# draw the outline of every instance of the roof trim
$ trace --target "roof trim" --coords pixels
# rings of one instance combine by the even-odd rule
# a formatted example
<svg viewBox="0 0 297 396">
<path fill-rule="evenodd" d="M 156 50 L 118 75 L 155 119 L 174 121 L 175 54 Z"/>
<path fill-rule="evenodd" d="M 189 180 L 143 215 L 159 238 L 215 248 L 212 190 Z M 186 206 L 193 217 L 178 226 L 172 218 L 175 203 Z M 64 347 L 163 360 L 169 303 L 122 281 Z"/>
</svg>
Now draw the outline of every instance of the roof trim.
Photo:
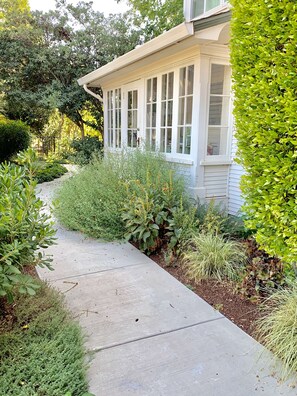
<svg viewBox="0 0 297 396">
<path fill-rule="evenodd" d="M 163 49 L 194 35 L 194 27 L 192 22 L 185 22 L 170 30 L 164 33 L 150 41 L 138 47 L 96 70 L 78 79 L 78 84 L 81 86 L 86 85 L 107 75 L 155 53 Z"/>
<path fill-rule="evenodd" d="M 228 22 L 231 20 L 231 11 L 229 10 L 230 11 L 219 13 L 221 14 L 216 14 L 206 18 L 193 21 L 194 27 L 194 32 L 199 31 L 218 25 Z"/>
</svg>

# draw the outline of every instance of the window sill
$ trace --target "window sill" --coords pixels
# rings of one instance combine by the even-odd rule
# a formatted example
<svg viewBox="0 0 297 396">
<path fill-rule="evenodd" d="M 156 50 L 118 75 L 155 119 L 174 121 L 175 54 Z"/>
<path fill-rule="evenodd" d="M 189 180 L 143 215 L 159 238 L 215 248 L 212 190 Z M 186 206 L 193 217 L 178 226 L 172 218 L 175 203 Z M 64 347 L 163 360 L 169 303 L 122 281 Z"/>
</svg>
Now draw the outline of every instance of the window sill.
<svg viewBox="0 0 297 396">
<path fill-rule="evenodd" d="M 214 166 L 223 165 L 225 166 L 233 164 L 231 160 L 214 160 L 216 161 L 202 160 L 204 161 L 200 161 L 200 165 L 205 166 Z"/>
<path fill-rule="evenodd" d="M 193 165 L 195 161 L 186 159 L 173 157 L 167 156 L 166 156 L 166 160 L 173 163 L 188 165 Z"/>
</svg>

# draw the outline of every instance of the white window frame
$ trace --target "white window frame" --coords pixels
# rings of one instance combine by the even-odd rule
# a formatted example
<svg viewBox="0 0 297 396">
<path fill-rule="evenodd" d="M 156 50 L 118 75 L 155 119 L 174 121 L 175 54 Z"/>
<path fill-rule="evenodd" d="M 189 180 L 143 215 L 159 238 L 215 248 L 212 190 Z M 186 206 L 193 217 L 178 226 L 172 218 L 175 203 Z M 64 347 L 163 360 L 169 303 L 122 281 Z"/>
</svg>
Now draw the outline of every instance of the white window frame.
<svg viewBox="0 0 297 396">
<path fill-rule="evenodd" d="M 202 13 L 198 15 L 194 15 L 194 2 L 195 0 L 190 0 L 190 11 L 191 19 L 195 19 L 209 16 L 218 11 L 225 5 L 229 3 L 229 1 L 227 0 L 220 0 L 220 4 L 217 6 L 211 9 L 206 11 L 206 4 L 207 0 L 201 0 L 199 1 L 203 1 L 204 5 L 203 11 Z M 188 13 L 186 9 L 185 10 L 185 15 L 188 15 Z"/>
<path fill-rule="evenodd" d="M 105 117 L 106 123 L 106 127 L 105 132 L 106 130 L 107 145 L 108 149 L 113 150 L 119 150 L 123 147 L 122 130 L 122 121 L 123 121 L 122 117 L 123 113 L 122 114 L 123 109 L 122 104 L 123 106 L 122 87 L 116 87 L 118 88 L 109 89 L 106 93 L 106 99 L 105 104 L 106 108 Z M 120 105 L 118 108 L 116 105 L 116 98 L 115 100 L 116 90 L 120 96 Z M 116 119 L 119 114 L 121 128 L 116 127 L 117 124 Z M 120 134 L 119 145 L 117 145 L 118 130 L 120 130 Z M 111 94 L 111 109 L 109 105 L 110 103 L 109 97 Z M 112 116 L 112 128 L 110 122 Z"/>
<path fill-rule="evenodd" d="M 229 62 L 222 59 L 218 59 L 212 58 L 209 60 L 208 75 L 208 80 L 206 100 L 207 100 L 206 115 L 206 126 L 205 131 L 206 135 L 205 142 L 205 160 L 203 161 L 205 164 L 210 163 L 228 163 L 231 159 L 231 147 L 233 118 L 232 115 L 232 101 L 231 76 L 230 79 L 230 94 L 229 105 L 228 124 L 228 128 L 226 140 L 226 153 L 223 155 L 207 155 L 208 143 L 208 137 L 209 119 L 210 101 L 210 97 L 211 69 L 213 64 L 221 65 L 231 67 Z"/>
<path fill-rule="evenodd" d="M 195 148 L 196 140 L 194 137 L 195 130 L 194 125 L 196 98 L 195 92 L 197 92 L 196 86 L 198 74 L 197 57 L 192 59 L 189 59 L 185 62 L 181 62 L 173 68 L 163 70 L 163 71 L 146 77 L 144 82 L 145 88 L 144 96 L 145 100 L 144 107 L 146 111 L 147 84 L 147 80 L 157 77 L 157 120 L 156 127 L 157 131 L 156 136 L 156 149 L 159 150 L 161 141 L 161 104 L 162 82 L 162 76 L 166 74 L 174 73 L 173 88 L 173 108 L 172 131 L 172 143 L 171 141 L 172 148 L 170 153 L 163 153 L 169 161 L 174 160 L 185 162 L 190 161 L 191 163 L 194 157 L 195 159 Z M 193 64 L 194 68 L 193 93 L 191 135 L 191 147 L 190 154 L 178 153 L 177 148 L 178 120 L 179 96 L 179 87 L 180 69 L 187 68 Z M 146 125 L 146 112 L 145 110 L 144 125 Z"/>
</svg>

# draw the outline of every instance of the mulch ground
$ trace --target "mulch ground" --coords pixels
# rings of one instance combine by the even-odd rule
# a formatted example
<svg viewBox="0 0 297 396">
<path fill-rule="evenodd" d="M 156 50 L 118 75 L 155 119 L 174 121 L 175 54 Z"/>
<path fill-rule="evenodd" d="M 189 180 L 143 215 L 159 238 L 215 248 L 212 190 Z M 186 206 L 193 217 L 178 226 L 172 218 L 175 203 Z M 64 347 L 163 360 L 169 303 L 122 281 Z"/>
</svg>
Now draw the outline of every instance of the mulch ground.
<svg viewBox="0 0 297 396">
<path fill-rule="evenodd" d="M 218 310 L 239 327 L 248 334 L 257 340 L 257 336 L 255 330 L 255 323 L 262 315 L 259 304 L 251 301 L 241 294 L 237 292 L 235 285 L 229 282 L 220 282 L 213 280 L 205 280 L 198 283 L 188 278 L 185 274 L 185 270 L 180 263 L 178 263 L 168 266 L 164 259 L 163 254 L 157 254 L 151 255 L 150 258 L 178 280 L 207 302 L 217 310 Z"/>
</svg>

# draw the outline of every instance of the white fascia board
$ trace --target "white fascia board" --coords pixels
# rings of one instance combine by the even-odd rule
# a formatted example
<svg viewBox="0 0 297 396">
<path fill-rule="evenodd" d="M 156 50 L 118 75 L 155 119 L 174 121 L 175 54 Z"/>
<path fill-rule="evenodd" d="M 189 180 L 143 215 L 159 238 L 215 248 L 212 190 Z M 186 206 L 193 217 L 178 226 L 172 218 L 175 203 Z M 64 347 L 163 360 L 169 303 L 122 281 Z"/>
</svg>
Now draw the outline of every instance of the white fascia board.
<svg viewBox="0 0 297 396">
<path fill-rule="evenodd" d="M 78 84 L 81 86 L 86 85 L 105 76 L 131 64 L 174 44 L 194 35 L 194 28 L 193 23 L 187 23 L 185 22 L 170 30 L 164 33 L 150 41 L 140 46 L 118 58 L 104 66 L 78 79 Z"/>
</svg>

